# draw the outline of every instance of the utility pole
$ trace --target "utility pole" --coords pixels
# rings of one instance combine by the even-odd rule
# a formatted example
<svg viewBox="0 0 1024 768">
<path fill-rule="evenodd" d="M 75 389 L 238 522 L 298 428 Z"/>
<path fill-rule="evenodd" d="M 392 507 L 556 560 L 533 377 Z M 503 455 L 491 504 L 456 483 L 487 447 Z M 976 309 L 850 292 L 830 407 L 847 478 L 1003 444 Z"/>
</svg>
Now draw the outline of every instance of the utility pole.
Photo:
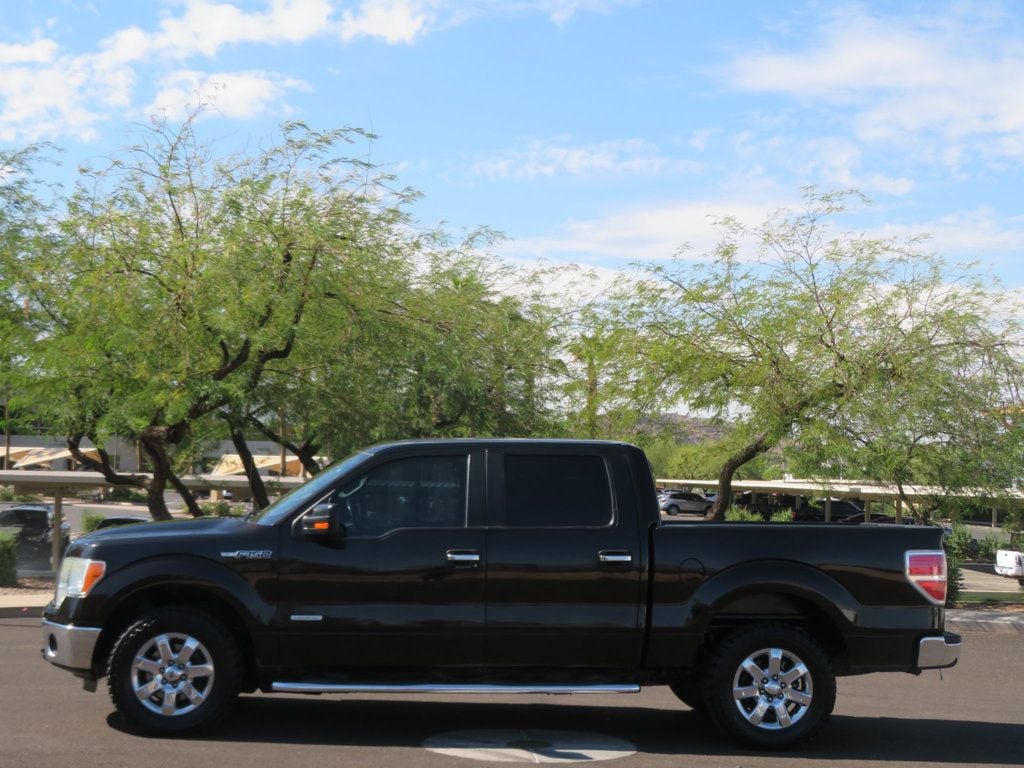
<svg viewBox="0 0 1024 768">
<path fill-rule="evenodd" d="M 279 477 L 284 477 L 286 474 L 286 463 L 287 451 L 284 444 L 285 436 L 285 419 L 284 408 L 282 407 L 279 411 L 279 433 L 281 441 L 280 446 L 280 468 Z"/>
</svg>

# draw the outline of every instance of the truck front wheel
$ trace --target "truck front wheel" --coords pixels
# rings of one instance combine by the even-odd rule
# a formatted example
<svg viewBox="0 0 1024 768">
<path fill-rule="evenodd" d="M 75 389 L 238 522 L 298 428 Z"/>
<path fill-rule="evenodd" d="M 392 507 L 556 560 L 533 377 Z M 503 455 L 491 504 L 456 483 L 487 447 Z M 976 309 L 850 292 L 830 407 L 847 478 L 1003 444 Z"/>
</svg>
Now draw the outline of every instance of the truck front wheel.
<svg viewBox="0 0 1024 768">
<path fill-rule="evenodd" d="M 733 630 L 714 650 L 704 677 L 704 698 L 708 715 L 726 733 L 744 744 L 761 749 L 782 749 L 804 741 L 826 722 L 833 709 L 836 691 L 834 674 L 829 658 L 818 642 L 808 633 L 796 627 L 783 624 L 760 624 L 748 628 Z"/>
<path fill-rule="evenodd" d="M 194 731 L 211 725 L 225 715 L 233 703 L 241 687 L 243 666 L 237 643 L 221 623 L 203 611 L 187 607 L 168 607 L 150 610 L 128 627 L 115 644 L 108 663 L 108 687 L 114 705 L 131 727 L 140 732 L 156 735 L 171 735 Z"/>
</svg>

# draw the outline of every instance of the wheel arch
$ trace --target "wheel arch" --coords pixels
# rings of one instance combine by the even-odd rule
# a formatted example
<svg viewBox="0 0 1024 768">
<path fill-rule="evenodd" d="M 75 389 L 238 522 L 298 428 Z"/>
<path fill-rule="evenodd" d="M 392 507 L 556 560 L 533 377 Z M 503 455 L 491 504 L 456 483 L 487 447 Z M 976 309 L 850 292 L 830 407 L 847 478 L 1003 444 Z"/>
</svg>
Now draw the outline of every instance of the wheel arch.
<svg viewBox="0 0 1024 768">
<path fill-rule="evenodd" d="M 849 665 L 849 651 L 845 636 L 857 620 L 859 604 L 845 588 L 825 573 L 811 566 L 785 561 L 752 561 L 723 571 L 708 579 L 694 592 L 682 617 L 684 633 L 692 638 L 700 638 L 691 652 L 690 666 L 699 660 L 717 640 L 733 629 L 756 622 L 782 622 L 799 625 L 819 639 L 832 658 L 837 672 L 842 674 Z"/>
<path fill-rule="evenodd" d="M 202 610 L 225 625 L 241 651 L 245 667 L 245 690 L 256 689 L 257 653 L 252 636 L 252 630 L 270 619 L 270 608 L 261 604 L 249 584 L 236 573 L 221 565 L 196 557 L 167 559 L 158 558 L 118 572 L 115 576 L 127 585 L 105 584 L 108 589 L 115 588 L 105 603 L 102 621 L 98 622 L 102 629 L 93 654 L 92 669 L 96 677 L 106 674 L 107 661 L 119 637 L 139 616 L 156 607 L 185 606 Z"/>
</svg>

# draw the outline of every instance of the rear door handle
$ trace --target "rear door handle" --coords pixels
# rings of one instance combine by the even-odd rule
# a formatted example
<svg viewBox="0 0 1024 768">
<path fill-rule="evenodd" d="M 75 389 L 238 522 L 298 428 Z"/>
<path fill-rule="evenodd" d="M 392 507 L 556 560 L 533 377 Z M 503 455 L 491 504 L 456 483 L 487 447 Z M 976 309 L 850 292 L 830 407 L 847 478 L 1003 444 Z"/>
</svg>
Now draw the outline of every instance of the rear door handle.
<svg viewBox="0 0 1024 768">
<path fill-rule="evenodd" d="M 604 564 L 628 564 L 632 562 L 632 554 L 628 551 L 619 551 L 603 550 L 599 552 L 599 561 Z"/>
<path fill-rule="evenodd" d="M 446 560 L 450 563 L 458 565 L 478 565 L 481 559 L 479 552 L 472 550 L 448 550 L 446 553 Z"/>
</svg>

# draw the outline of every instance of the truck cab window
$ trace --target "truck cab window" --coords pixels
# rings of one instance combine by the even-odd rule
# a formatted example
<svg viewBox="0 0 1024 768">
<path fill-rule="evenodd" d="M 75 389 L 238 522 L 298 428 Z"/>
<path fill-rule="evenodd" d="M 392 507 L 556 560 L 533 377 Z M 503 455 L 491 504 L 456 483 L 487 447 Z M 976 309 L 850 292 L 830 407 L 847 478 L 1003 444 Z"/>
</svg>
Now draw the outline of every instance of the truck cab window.
<svg viewBox="0 0 1024 768">
<path fill-rule="evenodd" d="M 505 483 L 505 514 L 504 525 L 510 527 L 603 527 L 612 523 L 611 488 L 607 468 L 603 457 L 590 455 L 559 456 L 506 454 L 504 463 Z"/>
<path fill-rule="evenodd" d="M 465 456 L 429 456 L 395 460 L 375 468 L 335 490 L 330 500 L 338 507 L 348 537 L 376 537 L 401 528 L 465 527 L 466 520 L 467 460 Z"/>
</svg>

